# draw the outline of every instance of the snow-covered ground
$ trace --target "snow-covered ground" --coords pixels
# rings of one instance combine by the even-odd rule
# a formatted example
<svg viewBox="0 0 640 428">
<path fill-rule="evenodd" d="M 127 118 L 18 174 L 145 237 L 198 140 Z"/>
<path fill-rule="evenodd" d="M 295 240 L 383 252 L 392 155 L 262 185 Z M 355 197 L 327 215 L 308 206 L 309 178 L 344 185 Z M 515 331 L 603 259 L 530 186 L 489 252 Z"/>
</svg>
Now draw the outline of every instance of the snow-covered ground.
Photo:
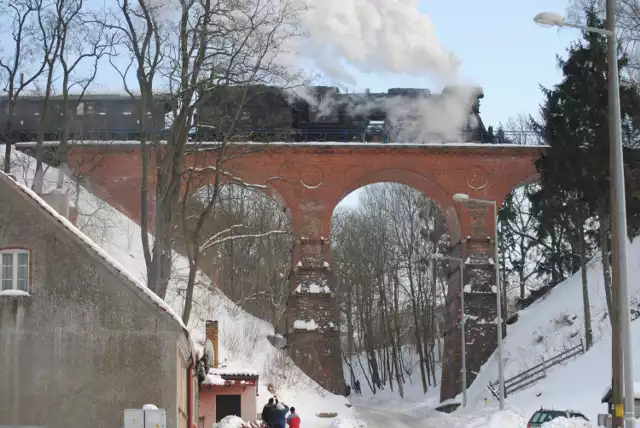
<svg viewBox="0 0 640 428">
<path fill-rule="evenodd" d="M 498 375 L 496 354 L 484 365 L 477 379 L 468 390 L 469 406 L 466 410 L 461 409 L 450 415 L 443 415 L 432 410 L 437 402 L 437 388 L 432 388 L 423 396 L 418 371 L 411 376 L 412 383 L 405 386 L 406 400 L 400 401 L 397 392 L 391 392 L 388 388 L 373 396 L 361 378 L 363 395 L 352 399 L 355 407 L 372 405 L 390 412 L 407 411 L 424 418 L 428 426 L 475 427 L 524 427 L 532 414 L 541 407 L 557 409 L 575 409 L 586 415 L 595 426 L 597 414 L 606 412 L 606 406 L 600 401 L 610 383 L 611 375 L 611 338 L 600 258 L 596 258 L 588 264 L 589 293 L 594 341 L 594 347 L 584 354 L 550 369 L 547 377 L 528 388 L 510 395 L 507 399 L 507 411 L 497 414 L 497 402 L 486 388 L 487 384 L 497 380 Z M 508 334 L 504 341 L 505 377 L 510 377 L 580 343 L 584 336 L 584 326 L 581 277 L 579 272 L 553 289 L 549 294 L 526 309 L 519 312 L 519 320 L 508 328 Z M 640 239 L 629 244 L 628 255 L 631 303 L 632 308 L 636 308 L 640 299 L 640 282 L 632 280 L 640 276 Z M 640 351 L 640 320 L 632 322 L 632 337 L 634 353 Z M 584 426 L 580 421 L 557 421 L 555 426 Z M 640 381 L 640 358 L 634 358 L 635 379 Z M 362 377 L 358 367 L 354 366 L 356 377 Z"/>
<path fill-rule="evenodd" d="M 194 304 L 190 322 L 188 326 L 197 349 L 204 345 L 205 331 L 205 320 L 219 320 L 219 351 L 221 366 L 235 370 L 253 369 L 260 374 L 258 405 L 259 410 L 273 394 L 269 390 L 275 391 L 281 400 L 291 406 L 295 406 L 304 421 L 305 427 L 327 427 L 333 424 L 356 419 L 355 411 L 344 397 L 328 393 L 298 369 L 289 358 L 270 344 L 267 337 L 275 333 L 273 325 L 249 315 L 211 285 L 209 278 L 199 273 L 197 287 L 194 293 Z M 123 214 L 83 189 L 80 193 L 77 209 L 81 213 L 77 226 L 134 277 L 146 284 L 146 269 L 141 242 L 139 226 Z M 178 315 L 182 313 L 182 295 L 188 273 L 188 264 L 186 258 L 176 254 L 174 258 L 172 277 L 166 299 Z M 35 170 L 35 159 L 13 150 L 14 167 L 11 171 L 21 183 L 30 184 Z M 58 169 L 50 168 L 46 171 L 45 190 L 54 189 L 58 173 Z M 336 413 L 338 418 L 321 418 L 316 415 L 322 413 Z M 73 189 L 72 182 L 66 182 L 64 188 Z M 0 153 L 4 153 L 4 147 L 0 145 Z"/>
<path fill-rule="evenodd" d="M 361 384 L 361 394 L 356 395 L 352 392 L 350 399 L 356 408 L 378 408 L 391 409 L 416 413 L 418 409 L 429 410 L 439 405 L 440 383 L 440 366 L 436 365 L 436 383 L 428 385 L 426 395 L 423 389 L 419 367 L 419 358 L 414 346 L 405 344 L 402 349 L 402 359 L 406 368 L 410 369 L 410 373 L 404 372 L 405 380 L 403 387 L 404 398 L 400 397 L 397 386 L 394 381 L 393 388 L 387 383 L 383 390 L 377 390 L 374 395 L 370 382 L 366 353 L 359 355 L 353 355 L 350 360 L 354 376 Z M 349 366 L 344 362 L 343 367 L 345 378 L 349 379 Z"/>
</svg>

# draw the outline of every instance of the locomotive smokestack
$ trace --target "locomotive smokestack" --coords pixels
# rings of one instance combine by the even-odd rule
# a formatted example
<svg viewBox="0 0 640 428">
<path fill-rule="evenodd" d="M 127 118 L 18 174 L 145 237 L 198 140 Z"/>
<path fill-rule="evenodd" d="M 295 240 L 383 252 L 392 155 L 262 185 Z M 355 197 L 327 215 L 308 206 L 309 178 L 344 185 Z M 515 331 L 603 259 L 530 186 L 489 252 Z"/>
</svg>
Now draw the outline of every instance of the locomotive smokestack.
<svg viewBox="0 0 640 428">
<path fill-rule="evenodd" d="M 368 96 L 370 95 L 370 88 L 366 88 L 365 91 L 365 95 Z"/>
</svg>

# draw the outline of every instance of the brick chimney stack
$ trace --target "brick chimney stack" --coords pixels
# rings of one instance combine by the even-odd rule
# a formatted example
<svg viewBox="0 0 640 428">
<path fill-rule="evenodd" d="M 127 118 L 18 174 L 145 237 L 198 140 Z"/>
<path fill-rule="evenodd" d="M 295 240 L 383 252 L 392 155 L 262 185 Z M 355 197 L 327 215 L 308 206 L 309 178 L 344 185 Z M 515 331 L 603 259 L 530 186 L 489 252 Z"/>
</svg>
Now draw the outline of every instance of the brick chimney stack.
<svg viewBox="0 0 640 428">
<path fill-rule="evenodd" d="M 213 348 L 213 361 L 210 367 L 217 368 L 218 366 L 219 355 L 218 346 L 218 321 L 206 320 L 206 339 L 211 341 Z"/>
</svg>

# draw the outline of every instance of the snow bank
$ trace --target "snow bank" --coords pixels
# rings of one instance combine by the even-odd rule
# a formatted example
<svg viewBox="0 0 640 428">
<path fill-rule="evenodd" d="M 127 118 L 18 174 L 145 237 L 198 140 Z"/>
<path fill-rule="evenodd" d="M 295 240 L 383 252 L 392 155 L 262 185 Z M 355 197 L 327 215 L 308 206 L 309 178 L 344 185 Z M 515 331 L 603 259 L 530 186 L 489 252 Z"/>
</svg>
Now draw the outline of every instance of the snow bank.
<svg viewBox="0 0 640 428">
<path fill-rule="evenodd" d="M 443 414 L 435 411 L 425 418 L 425 426 L 430 427 L 465 428 L 522 428 L 526 427 L 528 420 L 519 409 L 508 408 L 501 412 L 496 406 L 489 406 L 478 409 L 463 409 L 452 414 Z"/>
<path fill-rule="evenodd" d="M 569 418 L 560 417 L 548 422 L 543 423 L 541 428 L 591 428 L 593 425 L 589 422 L 579 418 L 575 418 L 567 419 Z"/>
<path fill-rule="evenodd" d="M 363 421 L 358 419 L 352 418 L 343 418 L 339 417 L 334 419 L 331 425 L 332 428 L 367 428 L 367 424 Z"/>
<path fill-rule="evenodd" d="M 232 415 L 224 417 L 220 422 L 213 424 L 213 428 L 242 428 L 246 423 L 239 417 Z"/>
</svg>

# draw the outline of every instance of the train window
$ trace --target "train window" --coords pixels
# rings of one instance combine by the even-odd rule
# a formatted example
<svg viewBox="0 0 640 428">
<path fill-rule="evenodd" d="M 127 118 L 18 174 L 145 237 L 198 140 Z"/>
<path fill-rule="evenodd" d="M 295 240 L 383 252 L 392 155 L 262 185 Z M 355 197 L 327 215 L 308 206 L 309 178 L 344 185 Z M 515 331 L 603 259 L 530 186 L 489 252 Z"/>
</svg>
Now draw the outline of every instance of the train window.
<svg viewBox="0 0 640 428">
<path fill-rule="evenodd" d="M 85 115 L 84 114 L 84 104 L 85 103 L 81 102 L 77 105 L 76 110 L 76 115 L 81 116 Z"/>
<path fill-rule="evenodd" d="M 129 105 L 128 107 L 124 107 L 123 115 L 131 115 L 132 113 L 132 109 Z"/>
<path fill-rule="evenodd" d="M 92 115 L 94 111 L 93 110 L 93 104 L 87 104 L 86 107 L 86 111 L 88 115 Z"/>
<path fill-rule="evenodd" d="M 34 112 L 35 117 L 36 116 L 39 116 L 41 114 L 38 112 Z"/>
<path fill-rule="evenodd" d="M 248 112 L 244 111 L 243 111 L 241 115 L 241 120 L 250 120 L 250 114 Z"/>
</svg>

